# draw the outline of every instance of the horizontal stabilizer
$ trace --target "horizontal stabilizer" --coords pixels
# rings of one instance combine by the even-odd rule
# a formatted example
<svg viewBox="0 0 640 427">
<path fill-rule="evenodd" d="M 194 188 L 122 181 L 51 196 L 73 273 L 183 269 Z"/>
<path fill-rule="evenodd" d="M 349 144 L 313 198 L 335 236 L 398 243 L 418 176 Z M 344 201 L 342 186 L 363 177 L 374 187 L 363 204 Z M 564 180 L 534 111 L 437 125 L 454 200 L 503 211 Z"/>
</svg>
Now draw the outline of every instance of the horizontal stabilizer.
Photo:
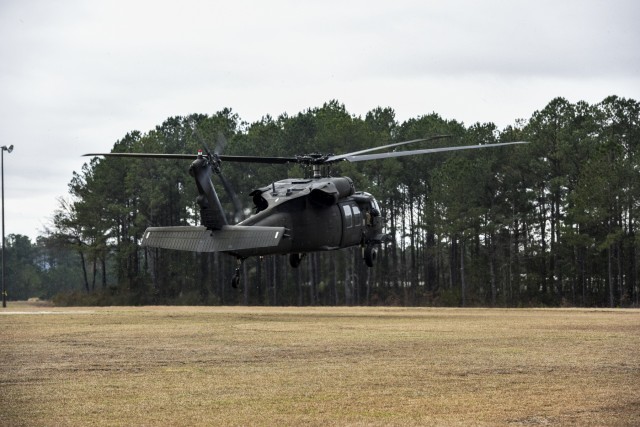
<svg viewBox="0 0 640 427">
<path fill-rule="evenodd" d="M 145 231 L 142 242 L 143 246 L 198 252 L 230 252 L 255 248 L 277 247 L 282 239 L 285 231 L 285 227 L 245 226 L 224 225 L 220 230 L 209 230 L 205 227 L 199 226 L 150 227 Z"/>
</svg>

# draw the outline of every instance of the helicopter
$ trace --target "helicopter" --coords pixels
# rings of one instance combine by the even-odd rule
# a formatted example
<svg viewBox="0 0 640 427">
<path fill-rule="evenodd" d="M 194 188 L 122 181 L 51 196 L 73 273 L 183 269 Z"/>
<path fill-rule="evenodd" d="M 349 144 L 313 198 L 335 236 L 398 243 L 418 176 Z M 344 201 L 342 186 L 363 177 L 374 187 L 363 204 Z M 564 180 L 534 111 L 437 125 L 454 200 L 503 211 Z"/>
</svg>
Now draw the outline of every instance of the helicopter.
<svg viewBox="0 0 640 427">
<path fill-rule="evenodd" d="M 224 155 L 211 151 L 202 140 L 206 152 L 199 150 L 196 154 L 136 153 L 90 153 L 83 156 L 180 159 L 192 160 L 188 173 L 194 178 L 198 193 L 196 201 L 200 209 L 201 226 L 180 226 L 148 227 L 143 234 L 141 246 L 185 251 L 226 253 L 237 258 L 237 267 L 231 283 L 234 288 L 238 287 L 242 262 L 251 256 L 288 255 L 290 267 L 297 268 L 307 253 L 336 250 L 360 245 L 364 262 L 369 268 L 374 266 L 381 245 L 393 239 L 384 230 L 384 223 L 379 204 L 372 194 L 356 190 L 351 178 L 344 176 L 331 177 L 330 166 L 341 161 L 358 162 L 450 151 L 489 148 L 528 143 L 520 141 L 481 145 L 454 146 L 374 153 L 376 151 L 395 149 L 402 146 L 452 137 L 449 135 L 437 135 L 431 137 L 399 142 L 338 155 L 316 153 L 286 157 Z M 300 164 L 309 167 L 312 173 L 310 178 L 283 179 L 253 190 L 251 194 L 256 213 L 234 224 L 229 224 L 211 179 L 214 174 L 218 176 L 225 190 L 237 206 L 237 197 L 221 171 L 222 162 L 276 164 Z"/>
</svg>

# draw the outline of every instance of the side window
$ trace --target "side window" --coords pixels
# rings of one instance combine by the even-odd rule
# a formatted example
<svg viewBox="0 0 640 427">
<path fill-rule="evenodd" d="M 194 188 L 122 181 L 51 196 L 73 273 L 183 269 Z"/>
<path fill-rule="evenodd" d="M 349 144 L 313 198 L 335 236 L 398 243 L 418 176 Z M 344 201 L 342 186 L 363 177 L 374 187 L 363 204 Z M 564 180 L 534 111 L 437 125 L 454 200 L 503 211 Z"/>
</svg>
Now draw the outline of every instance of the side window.
<svg viewBox="0 0 640 427">
<path fill-rule="evenodd" d="M 351 228 L 353 225 L 353 220 L 352 216 L 351 207 L 348 205 L 343 205 L 342 208 L 343 208 L 345 223 L 345 228 Z"/>
<path fill-rule="evenodd" d="M 376 200 L 374 199 L 372 199 L 371 204 L 372 208 L 378 211 L 379 213 L 380 211 L 380 209 L 378 204 Z"/>
<path fill-rule="evenodd" d="M 362 219 L 361 212 L 359 208 L 359 207 L 354 205 L 353 207 L 352 205 L 353 215 L 353 224 L 356 226 L 361 226 L 362 224 Z"/>
</svg>

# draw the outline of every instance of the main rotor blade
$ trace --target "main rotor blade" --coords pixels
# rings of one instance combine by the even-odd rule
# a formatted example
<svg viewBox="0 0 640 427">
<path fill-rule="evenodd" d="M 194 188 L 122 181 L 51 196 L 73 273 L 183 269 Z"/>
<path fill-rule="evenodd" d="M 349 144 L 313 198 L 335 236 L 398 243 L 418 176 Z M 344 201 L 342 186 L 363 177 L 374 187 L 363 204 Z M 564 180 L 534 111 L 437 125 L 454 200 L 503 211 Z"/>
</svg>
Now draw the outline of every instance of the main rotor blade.
<svg viewBox="0 0 640 427">
<path fill-rule="evenodd" d="M 421 142 L 430 141 L 440 139 L 453 137 L 453 135 L 437 135 L 427 138 L 423 138 L 400 142 L 377 147 L 375 147 L 358 151 L 339 155 L 331 156 L 325 160 L 325 163 L 333 162 L 346 159 L 354 156 L 374 151 L 391 148 L 414 143 Z"/>
<path fill-rule="evenodd" d="M 87 154 L 83 154 L 83 156 L 98 156 L 111 157 L 134 158 L 155 158 L 172 159 L 176 159 L 195 160 L 197 157 L 197 155 L 191 154 L 177 154 L 155 153 L 89 153 Z"/>
<path fill-rule="evenodd" d="M 215 153 L 219 154 L 223 153 L 227 145 L 227 140 L 223 133 L 220 131 L 218 131 L 217 134 L 216 142 Z"/>
<path fill-rule="evenodd" d="M 294 157 L 274 157 L 252 156 L 221 155 L 218 157 L 223 161 L 233 162 L 250 163 L 282 164 L 293 163 L 298 163 L 298 158 Z"/>
<path fill-rule="evenodd" d="M 82 156 L 99 156 L 110 157 L 133 158 L 152 158 L 175 159 L 195 160 L 198 156 L 195 154 L 177 154 L 155 153 L 89 153 Z M 221 161 L 248 163 L 284 164 L 289 163 L 295 163 L 299 160 L 295 157 L 273 157 L 251 156 L 219 155 Z"/>
<path fill-rule="evenodd" d="M 530 142 L 526 141 L 517 141 L 515 142 L 499 143 L 482 145 L 460 146 L 446 147 L 426 149 L 395 152 L 364 155 L 357 155 L 345 157 L 346 160 L 350 162 L 354 162 L 374 160 L 382 159 L 427 154 L 441 152 L 461 150 L 485 148 L 490 148 L 509 145 L 520 144 L 526 144 Z"/>
</svg>

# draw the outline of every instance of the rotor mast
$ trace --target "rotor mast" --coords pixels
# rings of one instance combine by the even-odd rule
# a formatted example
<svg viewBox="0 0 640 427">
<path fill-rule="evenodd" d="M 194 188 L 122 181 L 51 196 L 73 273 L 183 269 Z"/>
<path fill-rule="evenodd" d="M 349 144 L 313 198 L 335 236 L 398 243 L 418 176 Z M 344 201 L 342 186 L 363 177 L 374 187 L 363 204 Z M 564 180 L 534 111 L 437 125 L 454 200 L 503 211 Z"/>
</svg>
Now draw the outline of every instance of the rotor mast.
<svg viewBox="0 0 640 427">
<path fill-rule="evenodd" d="M 313 178 L 316 179 L 322 178 L 321 164 L 313 164 L 312 166 L 313 174 Z"/>
</svg>

